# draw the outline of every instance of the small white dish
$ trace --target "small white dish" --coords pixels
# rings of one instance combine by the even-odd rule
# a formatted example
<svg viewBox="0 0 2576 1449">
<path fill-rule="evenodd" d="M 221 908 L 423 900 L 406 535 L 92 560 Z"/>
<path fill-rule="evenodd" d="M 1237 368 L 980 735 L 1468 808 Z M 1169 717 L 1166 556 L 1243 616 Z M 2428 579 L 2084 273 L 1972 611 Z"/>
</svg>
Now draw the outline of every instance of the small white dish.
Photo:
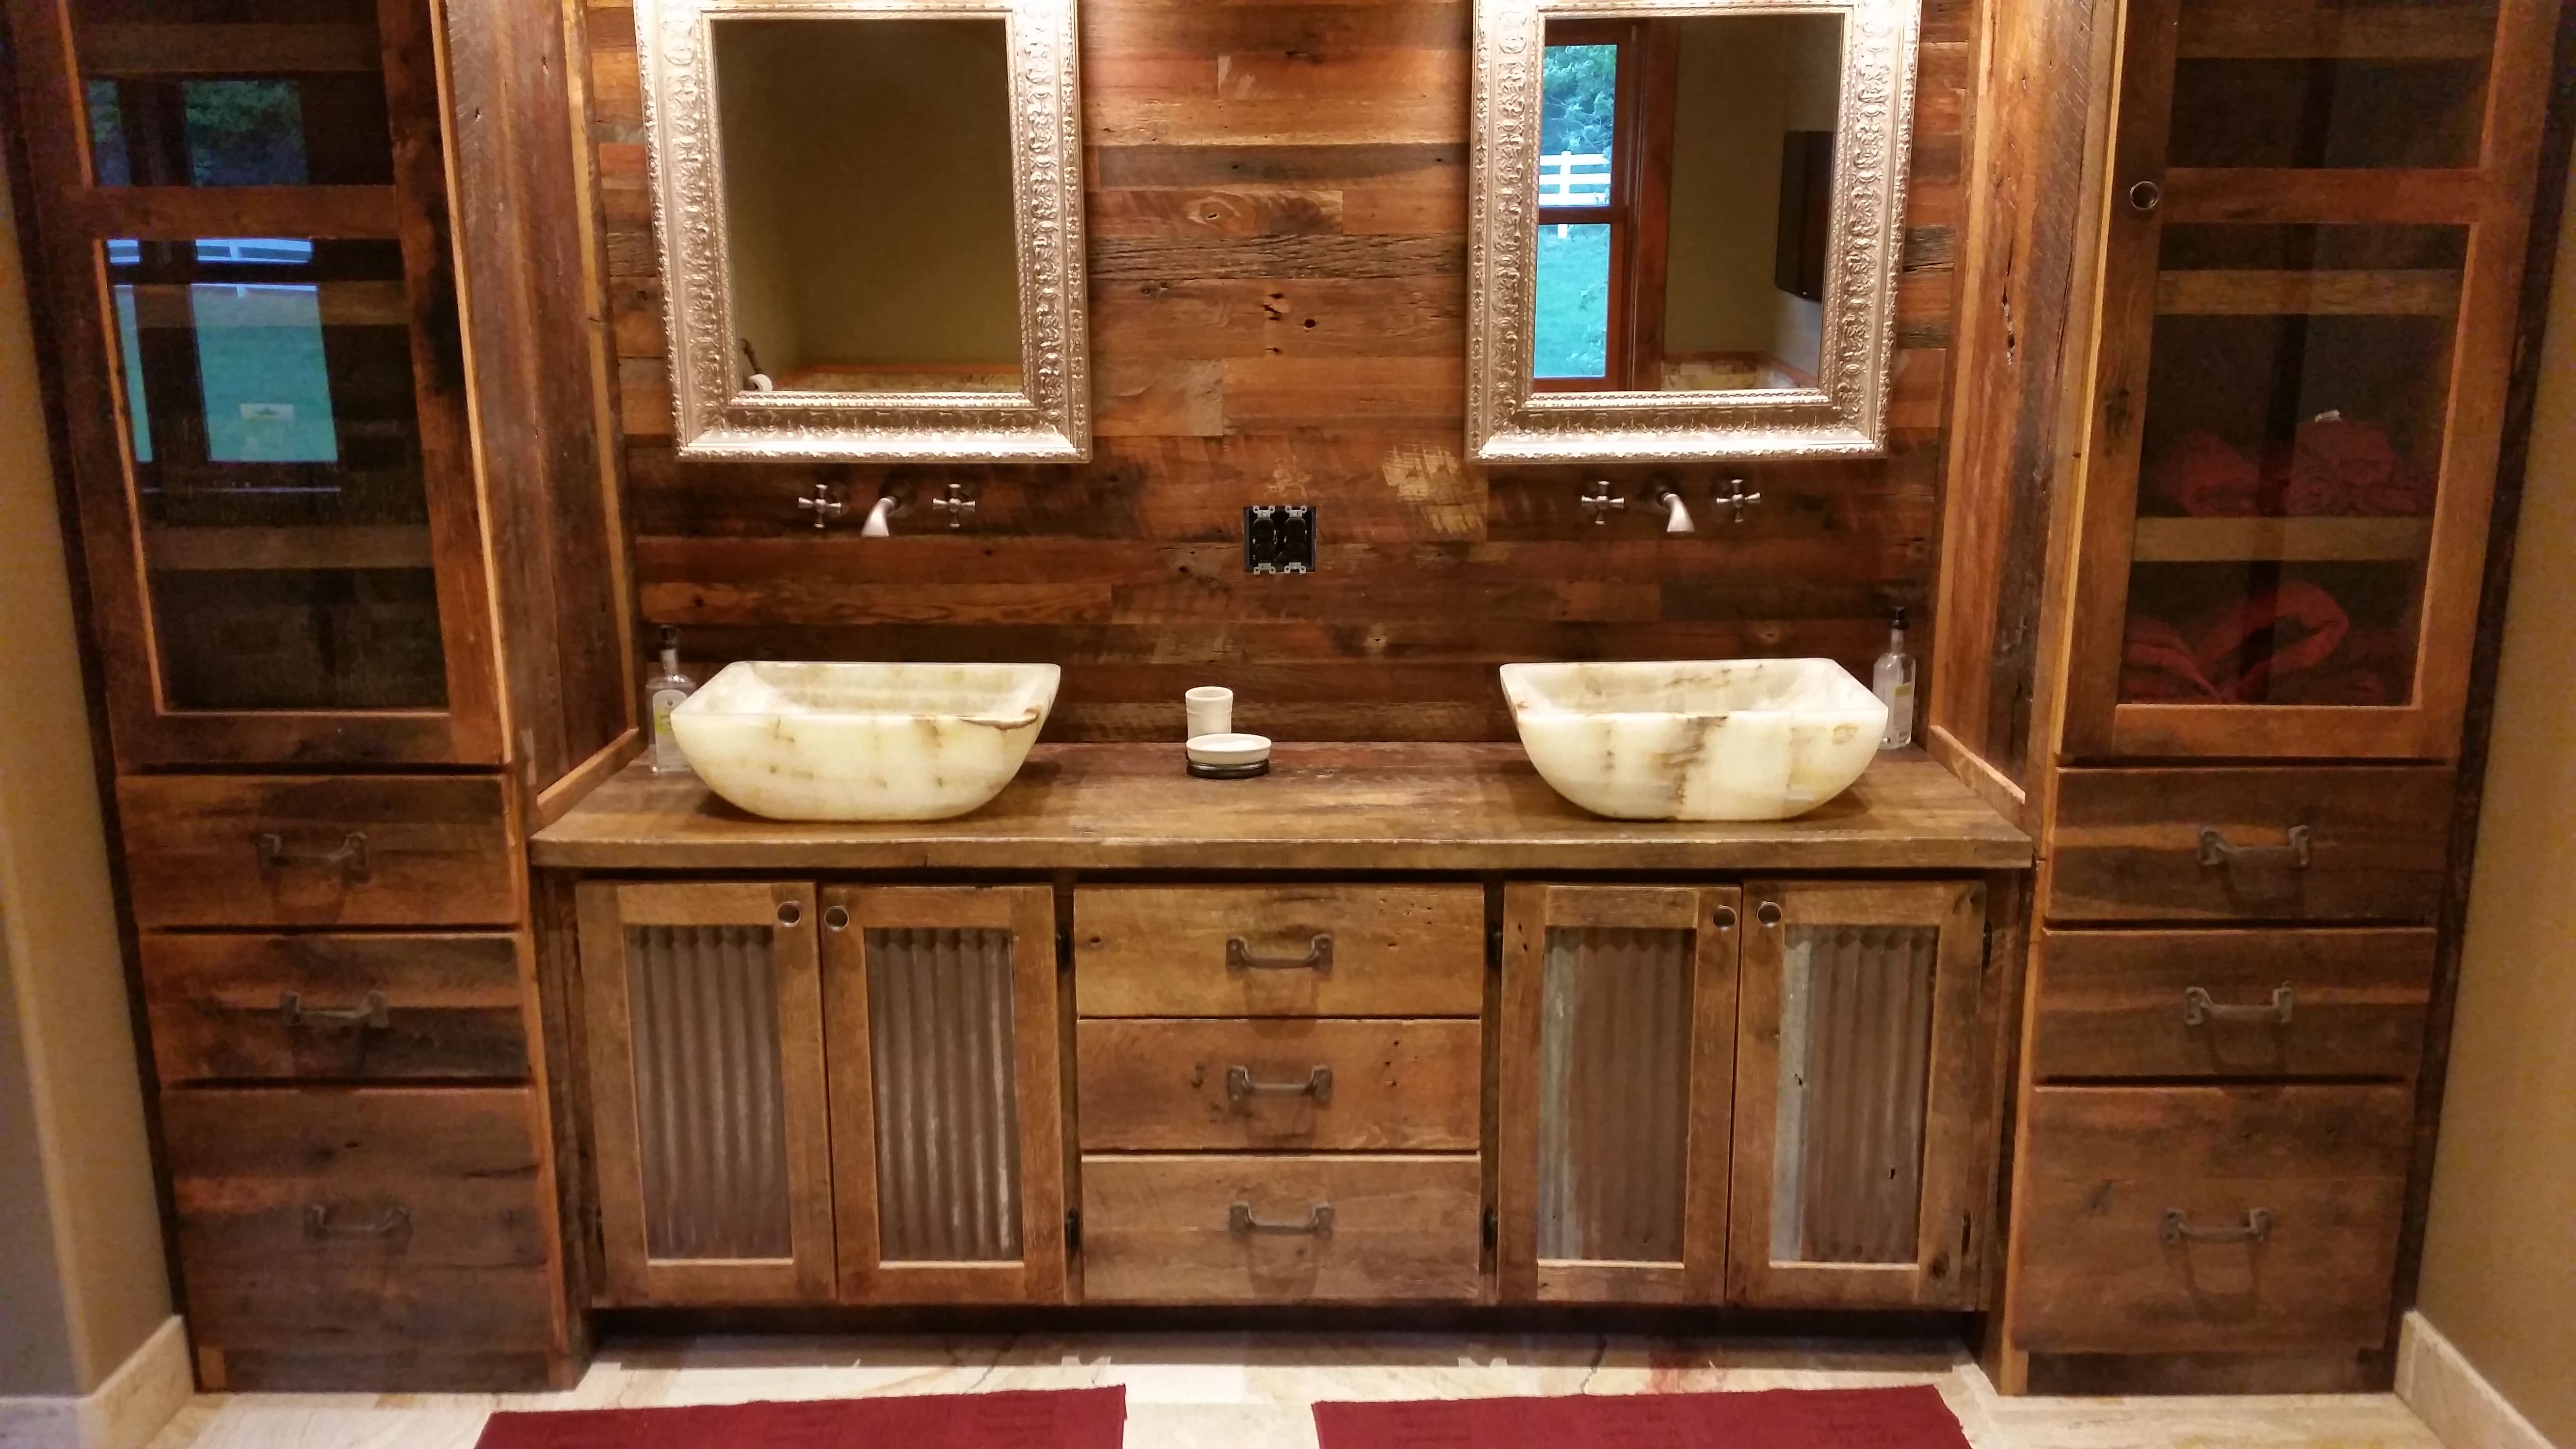
<svg viewBox="0 0 2576 1449">
<path fill-rule="evenodd" d="M 1264 736 L 1240 733 L 1218 733 L 1197 736 L 1188 740 L 1185 747 L 1189 760 L 1196 764 L 1219 767 L 1240 767 L 1263 763 L 1269 759 L 1273 746 L 1272 740 Z"/>
</svg>

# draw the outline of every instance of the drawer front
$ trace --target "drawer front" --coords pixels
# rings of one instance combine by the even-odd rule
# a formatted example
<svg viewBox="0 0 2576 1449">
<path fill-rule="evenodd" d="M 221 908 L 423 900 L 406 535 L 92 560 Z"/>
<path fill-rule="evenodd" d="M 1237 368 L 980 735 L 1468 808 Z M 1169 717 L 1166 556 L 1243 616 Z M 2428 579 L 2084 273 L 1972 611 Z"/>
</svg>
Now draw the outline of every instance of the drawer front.
<svg viewBox="0 0 2576 1449">
<path fill-rule="evenodd" d="M 1486 951 L 1485 897 L 1481 886 L 1313 886 L 1255 887 L 1102 887 L 1075 891 L 1074 908 L 1077 1007 L 1082 1015 L 1108 1017 L 1473 1017 L 1483 1012 Z"/>
<path fill-rule="evenodd" d="M 503 783 L 496 777 L 202 777 L 122 778 L 117 786 L 136 918 L 141 927 L 266 926 L 512 926 L 522 915 L 521 884 Z"/>
<path fill-rule="evenodd" d="M 518 937 L 509 935 L 151 935 L 141 941 L 141 963 L 154 1053 L 163 1083 L 265 1080 L 525 1080 L 530 1070 Z"/>
<path fill-rule="evenodd" d="M 2020 1347 L 2034 1352 L 2216 1353 L 2377 1347 L 2388 1329 L 2414 1103 L 2411 1086 L 2041 1088 L 2034 1092 L 2018 1241 Z M 2258 1238 L 2246 1233 L 2259 1214 L 2266 1226 Z"/>
<path fill-rule="evenodd" d="M 2430 923 L 2443 893 L 2453 773 L 2440 767 L 2360 768 L 2317 767 L 2150 770 L 2071 770 L 2062 776 L 2046 880 L 2048 920 L 2354 920 Z"/>
<path fill-rule="evenodd" d="M 562 1339 L 561 1306 L 549 1263 L 553 1219 L 546 1210 L 531 1090 L 175 1090 L 163 1096 L 163 1135 L 171 1174 L 187 1312 L 207 1389 L 459 1390 L 541 1386 Z"/>
<path fill-rule="evenodd" d="M 1113 1151 L 1304 1150 L 1473 1153 L 1479 1148 L 1482 1098 L 1481 1023 L 1455 1020 L 1388 1021 L 1275 1018 L 1228 1020 L 1084 1020 L 1077 1027 L 1080 1142 L 1084 1149 Z"/>
<path fill-rule="evenodd" d="M 1482 1168 L 1476 1157 L 1271 1156 L 1249 1157 L 1147 1157 L 1086 1157 L 1083 1162 L 1083 1297 L 1090 1302 L 1222 1303 L 1474 1301 L 1482 1295 Z"/>
<path fill-rule="evenodd" d="M 2032 1068 L 2039 1078 L 2377 1076 L 2411 1078 L 2420 1061 L 2437 937 L 2432 930 L 2201 930 L 2125 932 L 2043 931 L 2040 946 Z"/>
</svg>

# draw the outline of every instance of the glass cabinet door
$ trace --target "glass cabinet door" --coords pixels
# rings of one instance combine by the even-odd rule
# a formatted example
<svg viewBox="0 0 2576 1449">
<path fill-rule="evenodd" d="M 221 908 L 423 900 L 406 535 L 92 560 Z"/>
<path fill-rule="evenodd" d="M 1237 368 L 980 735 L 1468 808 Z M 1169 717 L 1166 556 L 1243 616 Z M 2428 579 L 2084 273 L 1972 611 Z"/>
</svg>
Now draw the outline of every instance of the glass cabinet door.
<svg viewBox="0 0 2576 1449">
<path fill-rule="evenodd" d="M 2440 757 L 2451 749 L 2462 707 L 2521 259 L 2539 93 L 2494 5 L 2441 0 L 2144 0 L 2131 6 L 2110 187 L 2104 305 L 2066 746 L 2072 755 Z"/>
<path fill-rule="evenodd" d="M 1734 888 L 1515 885 L 1506 891 L 1497 1192 L 1500 1297 L 1505 1301 L 1716 1303 L 1723 1288 L 1739 895 Z"/>
<path fill-rule="evenodd" d="M 432 8 L 419 0 L 57 0 L 61 45 L 27 56 L 43 226 L 54 266 L 68 411 L 101 625 L 117 751 L 127 764 L 315 762 L 496 763 L 501 757 L 452 265 Z"/>
<path fill-rule="evenodd" d="M 1985 1077 L 1978 1057 L 1984 890 L 1974 883 L 1754 883 L 1743 892 L 1749 911 L 1741 978 L 1728 1302 L 1749 1307 L 1978 1307 L 1982 1208 L 1990 1201 L 1988 1161 L 1978 1148 Z"/>
<path fill-rule="evenodd" d="M 1062 1302 L 1067 1290 L 1054 893 L 1046 886 L 1013 887 L 827 888 L 821 895 L 841 1298 L 853 1303 Z"/>
<path fill-rule="evenodd" d="M 607 1290 L 617 1305 L 728 1304 L 829 1300 L 834 1283 L 830 1153 L 814 891 L 804 884 L 587 884 L 578 887 L 579 935 Z"/>
</svg>

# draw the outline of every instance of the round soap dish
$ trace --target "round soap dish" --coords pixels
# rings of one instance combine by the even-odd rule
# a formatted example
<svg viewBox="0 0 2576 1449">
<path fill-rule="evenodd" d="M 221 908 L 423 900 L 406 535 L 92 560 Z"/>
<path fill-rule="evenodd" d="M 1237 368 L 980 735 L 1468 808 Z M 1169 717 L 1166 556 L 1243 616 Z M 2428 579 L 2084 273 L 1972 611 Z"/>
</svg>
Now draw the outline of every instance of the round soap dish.
<svg viewBox="0 0 2576 1449">
<path fill-rule="evenodd" d="M 1186 742 L 1187 772 L 1194 777 L 1212 779 L 1242 779 L 1255 778 L 1269 773 L 1272 741 L 1263 736 L 1237 733 L 1199 735 Z"/>
</svg>

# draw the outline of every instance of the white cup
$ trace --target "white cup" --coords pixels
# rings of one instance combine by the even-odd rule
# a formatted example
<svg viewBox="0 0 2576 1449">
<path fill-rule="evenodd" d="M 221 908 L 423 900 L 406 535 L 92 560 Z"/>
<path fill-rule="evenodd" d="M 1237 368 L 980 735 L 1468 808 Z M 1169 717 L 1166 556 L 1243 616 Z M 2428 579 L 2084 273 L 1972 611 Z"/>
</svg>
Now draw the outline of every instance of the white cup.
<svg viewBox="0 0 2576 1449">
<path fill-rule="evenodd" d="M 1233 690 L 1221 687 L 1203 686 L 1189 689 L 1185 696 L 1188 728 L 1185 738 L 1232 733 Z"/>
</svg>

